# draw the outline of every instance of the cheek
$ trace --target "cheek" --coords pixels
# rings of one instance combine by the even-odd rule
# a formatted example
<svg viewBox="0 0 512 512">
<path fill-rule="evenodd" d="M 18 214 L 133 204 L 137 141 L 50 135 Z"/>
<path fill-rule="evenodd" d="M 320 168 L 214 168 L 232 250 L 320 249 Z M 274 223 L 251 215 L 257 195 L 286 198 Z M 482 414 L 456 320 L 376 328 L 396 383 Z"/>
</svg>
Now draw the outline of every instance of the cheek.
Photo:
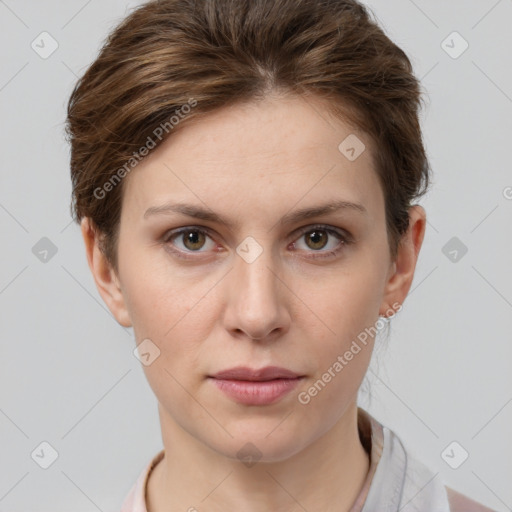
<svg viewBox="0 0 512 512">
<path fill-rule="evenodd" d="M 161 279 L 144 280 L 144 286 L 140 286 L 139 280 L 129 291 L 135 337 L 138 343 L 148 338 L 158 347 L 159 355 L 150 365 L 143 367 L 146 378 L 156 397 L 166 411 L 177 417 L 182 417 L 183 422 L 192 422 L 201 420 L 201 411 L 191 406 L 191 395 L 195 395 L 201 383 L 198 377 L 198 368 L 204 367 L 204 355 L 201 351 L 201 347 L 211 329 L 212 312 L 208 310 L 207 300 L 200 300 L 189 288 L 186 294 L 174 281 L 173 285 Z"/>
<path fill-rule="evenodd" d="M 327 337 L 336 340 L 337 349 L 356 337 L 359 333 L 376 322 L 383 295 L 383 280 L 384 270 L 380 264 L 361 254 L 355 262 L 348 267 L 337 272 L 332 272 L 320 279 L 313 279 L 306 277 L 298 290 L 297 295 L 306 298 L 305 302 L 311 310 L 304 309 L 305 317 L 301 328 L 308 330 L 308 317 L 312 325 L 319 324 Z"/>
<path fill-rule="evenodd" d="M 322 335 L 314 337 L 317 342 L 314 357 L 317 361 L 316 388 L 321 389 L 318 405 L 323 404 L 327 407 L 331 404 L 340 407 L 357 391 L 367 370 L 372 354 L 380 304 L 382 299 L 383 267 L 369 255 L 361 254 L 356 263 L 347 270 L 343 270 L 326 280 L 318 283 L 315 287 L 303 283 L 302 293 L 308 298 L 308 303 L 314 305 L 314 312 L 323 322 L 321 329 Z M 308 320 L 304 319 L 301 329 L 308 331 Z M 309 337 L 313 336 L 310 329 Z M 314 318 L 310 312 L 309 318 Z M 312 388 L 311 393 L 317 392 Z"/>
<path fill-rule="evenodd" d="M 369 314 L 357 309 L 358 304 L 351 303 L 343 310 L 338 309 L 338 320 L 332 319 L 336 335 L 329 335 L 320 340 L 317 350 L 313 356 L 316 360 L 316 371 L 303 390 L 305 393 L 304 400 L 310 400 L 313 409 L 317 411 L 317 416 L 325 418 L 329 417 L 334 420 L 342 415 L 347 406 L 355 399 L 358 390 L 367 371 L 371 358 L 374 346 L 374 341 L 372 329 L 374 322 Z"/>
<path fill-rule="evenodd" d="M 134 331 L 144 337 L 153 337 L 163 342 L 177 330 L 200 308 L 202 299 L 208 290 L 208 283 L 192 278 L 185 272 L 181 272 L 167 262 L 164 255 L 157 258 L 151 256 L 152 251 L 147 250 L 147 254 L 140 254 L 132 253 L 131 259 L 125 259 L 124 276 L 124 293 L 125 301 L 134 325 Z"/>
<path fill-rule="evenodd" d="M 218 315 L 216 308 L 219 302 L 214 293 L 207 294 L 213 284 L 209 278 L 198 281 L 175 273 L 171 276 L 168 269 L 167 276 L 161 272 L 144 272 L 133 272 L 133 280 L 127 280 L 125 292 L 137 343 L 149 338 L 158 348 L 160 354 L 153 364 L 143 367 L 147 378 L 156 395 L 181 396 L 181 389 L 177 381 L 191 389 L 198 383 L 193 377 L 197 375 L 198 369 L 203 368 L 205 364 L 204 343 L 211 334 Z"/>
</svg>

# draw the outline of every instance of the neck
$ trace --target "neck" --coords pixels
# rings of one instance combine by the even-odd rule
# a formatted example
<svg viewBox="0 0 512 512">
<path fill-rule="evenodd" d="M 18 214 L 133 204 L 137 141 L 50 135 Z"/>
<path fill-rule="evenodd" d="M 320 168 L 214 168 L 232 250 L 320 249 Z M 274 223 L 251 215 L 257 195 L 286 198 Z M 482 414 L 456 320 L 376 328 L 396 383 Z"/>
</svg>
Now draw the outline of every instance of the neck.
<svg viewBox="0 0 512 512">
<path fill-rule="evenodd" d="M 211 449 L 184 430 L 160 409 L 163 442 L 166 454 L 150 475 L 147 487 L 147 512 L 158 512 L 162 510 L 184 510 L 192 512 L 206 507 L 211 512 L 231 510 L 243 510 L 248 512 L 281 511 L 291 512 L 308 510 L 337 511 L 349 511 L 362 487 L 369 469 L 369 457 L 360 441 L 357 425 L 357 406 L 353 403 L 334 426 L 310 444 L 287 459 L 276 462 L 258 462 L 249 468 L 236 459 L 229 458 Z"/>
</svg>

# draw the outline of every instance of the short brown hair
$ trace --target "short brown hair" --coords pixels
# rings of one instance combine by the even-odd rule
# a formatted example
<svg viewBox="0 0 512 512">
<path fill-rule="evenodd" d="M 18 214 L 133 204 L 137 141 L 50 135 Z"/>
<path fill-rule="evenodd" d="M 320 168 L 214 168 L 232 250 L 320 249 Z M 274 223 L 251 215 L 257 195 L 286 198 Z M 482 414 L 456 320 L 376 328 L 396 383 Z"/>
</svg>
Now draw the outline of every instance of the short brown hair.
<svg viewBox="0 0 512 512">
<path fill-rule="evenodd" d="M 332 112 L 368 135 L 375 145 L 374 164 L 384 193 L 390 252 L 394 259 L 401 237 L 409 226 L 408 210 L 412 201 L 427 192 L 430 168 L 423 144 L 418 116 L 422 98 L 419 81 L 413 75 L 411 62 L 405 53 L 389 39 L 371 16 L 368 8 L 353 0 L 152 0 L 135 9 L 109 35 L 98 56 L 75 85 L 68 104 L 66 131 L 71 147 L 71 175 L 73 191 L 72 216 L 77 223 L 86 215 L 102 236 L 102 251 L 117 271 L 117 248 L 123 184 L 112 181 L 122 168 L 149 139 L 157 126 L 170 126 L 158 144 L 174 133 L 169 121 L 194 101 L 196 105 L 180 118 L 176 128 L 199 116 L 236 102 L 261 100 L 272 90 L 301 95 L 315 94 L 328 100 Z M 105 197 L 97 196 L 109 179 L 111 184 Z"/>
</svg>

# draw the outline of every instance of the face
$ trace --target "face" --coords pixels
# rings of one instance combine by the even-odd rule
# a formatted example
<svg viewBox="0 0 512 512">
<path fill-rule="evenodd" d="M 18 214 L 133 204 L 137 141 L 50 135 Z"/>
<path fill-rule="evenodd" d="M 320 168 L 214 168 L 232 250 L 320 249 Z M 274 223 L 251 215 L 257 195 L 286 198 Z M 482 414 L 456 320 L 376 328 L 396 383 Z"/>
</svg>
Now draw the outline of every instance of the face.
<svg viewBox="0 0 512 512">
<path fill-rule="evenodd" d="M 118 271 L 115 292 L 101 292 L 120 323 L 133 326 L 137 344 L 145 340 L 161 354 L 143 369 L 159 403 L 162 422 L 178 427 L 217 452 L 233 458 L 244 442 L 264 443 L 263 460 L 283 460 L 310 445 L 340 421 L 353 404 L 370 360 L 374 339 L 367 334 L 386 310 L 403 300 L 412 279 L 415 257 L 404 258 L 400 274 L 390 258 L 385 221 L 384 196 L 372 163 L 371 140 L 348 125 L 329 116 L 321 100 L 275 97 L 257 103 L 240 105 L 213 112 L 199 121 L 186 124 L 125 177 L 118 249 Z M 276 365 L 301 377 L 277 382 L 230 387 L 230 381 L 210 378 L 218 372 L 240 366 L 255 369 Z M 355 135 L 367 147 L 354 161 L 337 148 L 349 135 Z"/>
</svg>

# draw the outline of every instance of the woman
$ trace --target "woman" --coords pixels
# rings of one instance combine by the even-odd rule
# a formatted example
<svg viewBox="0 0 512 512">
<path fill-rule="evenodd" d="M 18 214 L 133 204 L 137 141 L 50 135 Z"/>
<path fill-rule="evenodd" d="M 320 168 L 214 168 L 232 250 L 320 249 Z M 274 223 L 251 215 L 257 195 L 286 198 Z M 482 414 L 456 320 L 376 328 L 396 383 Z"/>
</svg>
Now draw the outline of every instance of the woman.
<svg viewBox="0 0 512 512">
<path fill-rule="evenodd" d="M 72 151 L 73 215 L 82 228 L 89 265 L 100 293 L 120 325 L 134 327 L 138 355 L 158 403 L 164 449 L 149 462 L 123 504 L 122 512 L 175 510 L 314 511 L 481 511 L 490 510 L 448 488 L 405 448 L 397 436 L 357 405 L 357 392 L 368 368 L 377 332 L 401 307 L 409 291 L 425 231 L 426 213 L 415 201 L 427 190 L 430 174 L 417 115 L 422 98 L 408 58 L 371 19 L 366 9 L 354 0 L 195 0 L 150 1 L 133 12 L 112 32 L 97 59 L 78 82 L 69 101 L 67 128 Z"/>
</svg>

